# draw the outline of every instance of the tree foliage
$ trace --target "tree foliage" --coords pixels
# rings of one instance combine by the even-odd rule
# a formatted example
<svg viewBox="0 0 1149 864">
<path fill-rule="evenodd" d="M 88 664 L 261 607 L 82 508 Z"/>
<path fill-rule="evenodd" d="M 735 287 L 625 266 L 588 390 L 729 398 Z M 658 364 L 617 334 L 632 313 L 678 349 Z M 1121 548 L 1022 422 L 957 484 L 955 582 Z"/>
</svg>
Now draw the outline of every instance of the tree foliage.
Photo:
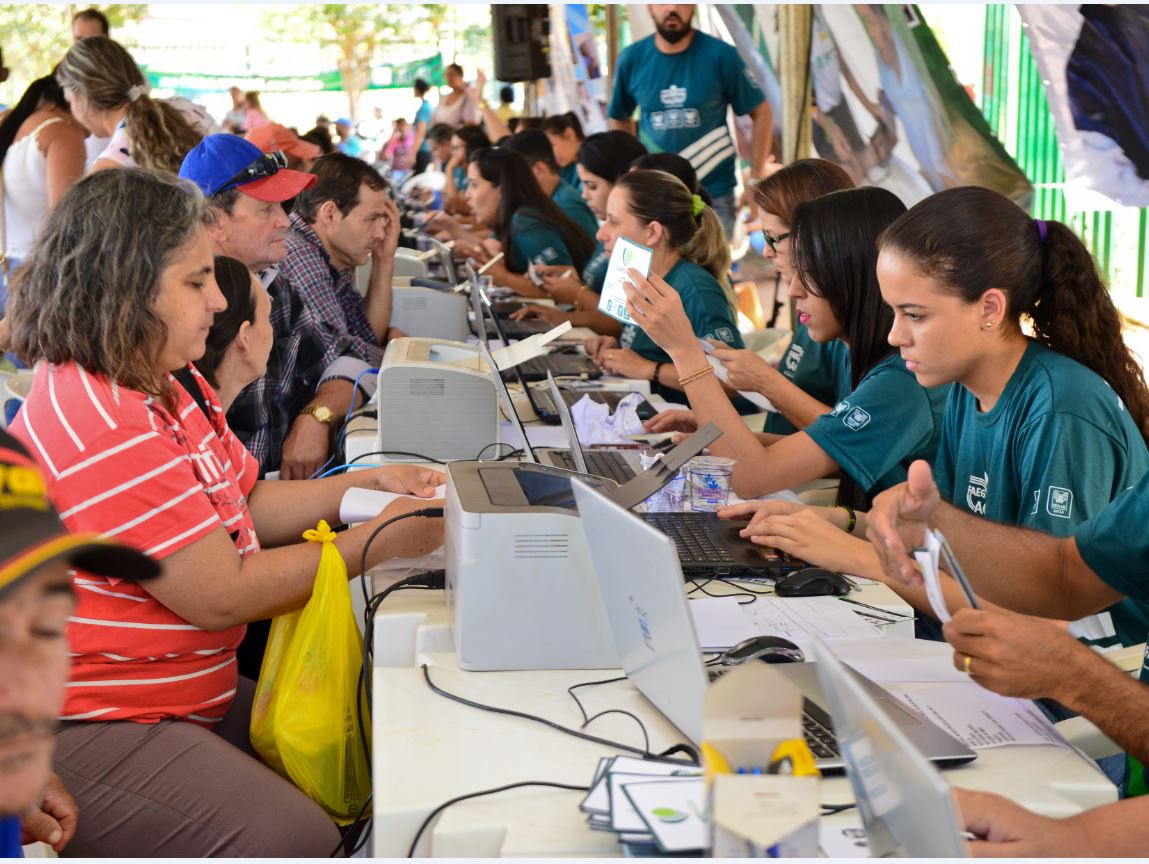
<svg viewBox="0 0 1149 864">
<path fill-rule="evenodd" d="M 398 43 L 410 43 L 416 29 L 424 28 L 431 37 L 440 29 L 447 13 L 448 6 L 444 4 L 309 4 L 296 7 L 288 14 L 276 13 L 264 16 L 263 26 L 269 34 L 284 41 L 316 45 L 332 50 L 348 99 L 351 120 L 358 120 L 358 101 L 369 83 L 371 66 L 377 62 L 386 62 L 388 57 L 379 56 L 381 48 Z"/>
<path fill-rule="evenodd" d="M 0 45 L 4 52 L 4 62 L 16 82 L 24 85 L 49 73 L 64 56 L 72 42 L 72 17 L 81 9 L 96 8 L 108 17 L 112 30 L 112 37 L 116 39 L 116 29 L 128 21 L 139 21 L 147 15 L 148 4 L 107 4 L 94 6 L 70 4 L 58 5 L 13 3 L 0 5 Z"/>
</svg>

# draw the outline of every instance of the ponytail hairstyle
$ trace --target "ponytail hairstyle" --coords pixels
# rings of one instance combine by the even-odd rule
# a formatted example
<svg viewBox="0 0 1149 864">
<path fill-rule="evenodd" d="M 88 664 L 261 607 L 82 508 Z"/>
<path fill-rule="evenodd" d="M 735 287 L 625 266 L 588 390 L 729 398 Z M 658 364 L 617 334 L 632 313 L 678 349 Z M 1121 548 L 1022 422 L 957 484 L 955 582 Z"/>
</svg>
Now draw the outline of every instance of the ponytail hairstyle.
<svg viewBox="0 0 1149 864">
<path fill-rule="evenodd" d="M 798 205 L 830 193 L 854 188 L 855 184 L 846 171 L 837 164 L 824 159 L 810 158 L 795 161 L 778 170 L 756 186 L 754 196 L 756 206 L 789 224 L 793 222 L 793 214 Z"/>
<path fill-rule="evenodd" d="M 195 362 L 196 368 L 214 389 L 219 390 L 218 372 L 224 356 L 234 342 L 243 323 L 255 322 L 256 300 L 252 286 L 252 276 L 247 267 L 234 258 L 217 255 L 214 260 L 216 282 L 227 302 L 226 310 L 216 313 L 206 340 L 206 350 L 203 356 Z"/>
<path fill-rule="evenodd" d="M 558 165 L 563 168 L 576 162 L 579 148 L 586 137 L 583 131 L 581 123 L 577 115 L 573 111 L 561 115 L 549 116 L 542 119 L 540 126 L 554 147 L 554 152 Z"/>
<path fill-rule="evenodd" d="M 574 111 L 558 115 L 553 115 L 542 118 L 540 125 L 543 131 L 551 135 L 562 136 L 567 130 L 572 131 L 580 142 L 586 139 L 580 120 Z"/>
<path fill-rule="evenodd" d="M 664 171 L 678 178 L 685 184 L 692 194 L 698 195 L 707 206 L 713 206 L 712 200 L 709 194 L 699 182 L 695 168 L 689 160 L 675 153 L 665 151 L 656 153 L 649 153 L 633 161 L 630 166 L 630 170 L 638 170 L 643 169 Z"/>
<path fill-rule="evenodd" d="M 576 161 L 592 174 L 613 185 L 621 175 L 625 173 L 635 160 L 647 154 L 646 147 L 632 134 L 618 129 L 604 132 L 592 134 L 583 141 L 579 148 Z"/>
<path fill-rule="evenodd" d="M 70 110 L 62 89 L 53 74 L 36 80 L 29 85 L 18 102 L 8 113 L 0 124 L 0 164 L 12 144 L 21 125 L 36 111 L 42 107 L 53 107 L 68 113 Z"/>
<path fill-rule="evenodd" d="M 694 201 L 700 197 L 693 194 L 681 180 L 665 171 L 655 170 L 636 170 L 623 175 L 616 181 L 615 188 L 626 189 L 630 213 L 644 223 L 659 222 L 666 231 L 669 243 L 686 259 L 706 269 L 722 285 L 733 309 L 736 305 L 729 277 L 731 254 L 723 226 L 712 208 L 702 204 L 700 212 Z"/>
<path fill-rule="evenodd" d="M 512 220 L 517 210 L 557 230 L 572 257 L 577 273 L 582 271 L 593 252 L 594 242 L 542 189 L 524 157 L 520 154 L 504 148 L 481 148 L 473 153 L 469 162 L 477 165 L 480 176 L 500 189 L 501 196 L 496 225 L 492 226 L 498 239 L 508 251 L 513 240 Z M 510 254 L 504 261 L 512 271 Z"/>
<path fill-rule="evenodd" d="M 851 364 L 851 387 L 855 389 L 867 372 L 895 351 L 887 339 L 893 324 L 893 310 L 882 299 L 876 273 L 878 237 L 906 211 L 904 204 L 891 192 L 874 186 L 835 192 L 799 204 L 792 214 L 790 248 L 796 276 L 808 292 L 826 300 L 844 331 L 843 340 L 848 344 Z M 843 472 L 839 485 L 837 503 L 864 509 L 871 503 L 870 498 L 847 473 Z"/>
<path fill-rule="evenodd" d="M 127 51 L 118 43 L 104 36 L 91 36 L 74 43 L 57 69 L 56 77 L 62 87 L 73 92 L 84 102 L 104 110 L 111 110 L 127 104 L 127 112 L 124 118 L 133 161 L 140 167 L 177 173 L 185 156 L 202 138 L 175 107 L 149 97 L 147 80 Z"/>
<path fill-rule="evenodd" d="M 1032 321 L 1035 338 L 1043 345 L 1086 366 L 1105 380 L 1125 404 L 1143 437 L 1149 440 L 1149 396 L 1141 369 L 1122 339 L 1120 316 L 1087 248 L 1062 222 L 1033 220 L 1023 209 L 999 193 L 980 187 L 959 187 L 937 193 L 914 206 L 884 233 L 880 244 L 912 263 L 922 274 L 967 303 L 976 303 L 989 288 L 1000 288 L 1007 297 L 1007 315 L 1015 320 L 1025 316 Z"/>
</svg>

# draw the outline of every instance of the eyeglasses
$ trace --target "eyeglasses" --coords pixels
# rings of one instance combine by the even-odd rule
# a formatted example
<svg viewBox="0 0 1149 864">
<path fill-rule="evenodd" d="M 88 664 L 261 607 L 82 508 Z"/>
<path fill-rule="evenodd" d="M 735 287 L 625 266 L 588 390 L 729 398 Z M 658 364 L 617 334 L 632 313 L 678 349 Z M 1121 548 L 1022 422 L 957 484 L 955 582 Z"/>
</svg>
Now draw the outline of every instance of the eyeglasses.
<svg viewBox="0 0 1149 864">
<path fill-rule="evenodd" d="M 280 150 L 264 154 L 242 169 L 213 192 L 214 195 L 245 183 L 272 176 L 282 169 L 287 167 L 287 156 Z"/>
<path fill-rule="evenodd" d="M 772 251 L 776 254 L 778 253 L 777 245 L 789 238 L 791 232 L 784 232 L 775 237 L 771 235 L 766 231 L 762 231 L 765 242 L 769 245 Z"/>
</svg>

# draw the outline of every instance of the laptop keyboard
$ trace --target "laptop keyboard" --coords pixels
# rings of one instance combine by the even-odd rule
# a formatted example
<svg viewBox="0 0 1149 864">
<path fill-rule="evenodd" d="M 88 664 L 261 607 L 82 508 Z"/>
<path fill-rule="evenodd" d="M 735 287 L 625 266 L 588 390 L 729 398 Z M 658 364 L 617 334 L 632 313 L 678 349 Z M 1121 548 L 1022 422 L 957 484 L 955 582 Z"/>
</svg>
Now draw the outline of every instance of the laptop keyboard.
<svg viewBox="0 0 1149 864">
<path fill-rule="evenodd" d="M 613 480 L 621 484 L 625 483 L 635 477 L 635 472 L 621 453 L 614 451 L 592 451 L 584 451 L 584 456 L 590 473 Z M 569 451 L 563 451 L 557 455 L 562 467 L 571 471 L 577 470 Z"/>
<path fill-rule="evenodd" d="M 727 547 L 716 540 L 711 533 L 712 518 L 706 514 L 654 512 L 642 514 L 645 521 L 673 539 L 676 544 L 681 564 L 685 568 L 691 565 L 735 565 L 737 560 Z"/>
<path fill-rule="evenodd" d="M 815 704 L 804 698 L 803 705 L 802 726 L 805 740 L 815 759 L 836 760 L 842 757 L 829 716 Z M 712 683 L 729 671 L 729 667 L 707 668 L 708 680 Z"/>
</svg>

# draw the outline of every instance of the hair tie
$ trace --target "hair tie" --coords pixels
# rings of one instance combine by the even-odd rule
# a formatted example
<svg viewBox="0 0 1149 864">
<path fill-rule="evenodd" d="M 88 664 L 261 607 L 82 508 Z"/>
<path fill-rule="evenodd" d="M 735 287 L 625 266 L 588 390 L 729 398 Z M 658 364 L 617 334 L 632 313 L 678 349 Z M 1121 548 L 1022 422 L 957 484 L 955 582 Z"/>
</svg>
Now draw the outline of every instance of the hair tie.
<svg viewBox="0 0 1149 864">
<path fill-rule="evenodd" d="M 1044 221 L 1039 219 L 1035 219 L 1034 222 L 1037 228 L 1040 243 L 1044 245 L 1047 235 L 1047 223 Z"/>
<path fill-rule="evenodd" d="M 691 215 L 695 218 L 699 217 L 703 212 L 705 208 L 705 204 L 699 195 L 696 194 L 691 197 Z"/>
<path fill-rule="evenodd" d="M 127 95 L 128 100 L 134 103 L 142 96 L 147 94 L 148 90 L 146 85 L 141 84 L 139 85 L 134 85 L 128 90 Z"/>
</svg>

